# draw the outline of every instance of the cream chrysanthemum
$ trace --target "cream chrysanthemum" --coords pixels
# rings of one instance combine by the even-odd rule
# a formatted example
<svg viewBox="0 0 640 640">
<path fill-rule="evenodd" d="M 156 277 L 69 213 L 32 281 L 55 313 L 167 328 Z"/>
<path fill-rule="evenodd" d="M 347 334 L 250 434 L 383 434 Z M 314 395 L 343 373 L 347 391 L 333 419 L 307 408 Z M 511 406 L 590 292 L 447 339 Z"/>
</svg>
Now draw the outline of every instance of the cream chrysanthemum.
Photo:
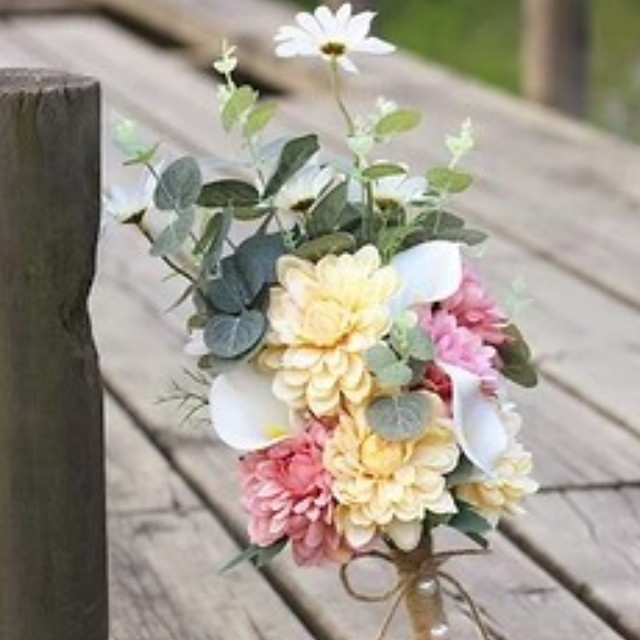
<svg viewBox="0 0 640 640">
<path fill-rule="evenodd" d="M 269 311 L 270 331 L 265 349 L 259 358 L 262 366 L 274 372 L 274 394 L 293 408 L 310 410 L 319 417 L 335 414 L 345 405 L 359 405 L 369 397 L 373 381 L 364 361 L 364 352 L 381 338 L 390 328 L 388 301 L 399 288 L 399 279 L 391 267 L 382 267 L 378 250 L 369 244 L 354 254 L 328 255 L 315 264 L 292 256 L 283 256 L 277 263 L 279 285 L 272 289 Z"/>
<path fill-rule="evenodd" d="M 456 512 L 456 507 L 452 495 L 446 487 L 445 475 L 453 470 L 458 463 L 459 451 L 454 433 L 449 422 L 445 417 L 441 401 L 433 394 L 428 394 L 432 403 L 431 420 L 420 437 L 413 440 L 397 441 L 386 440 L 374 433 L 366 423 L 363 409 L 352 416 L 344 413 L 326 445 L 324 456 L 324 464 L 334 478 L 333 492 L 338 504 L 335 523 L 351 545 L 356 548 L 366 545 L 380 532 L 390 536 L 398 547 L 407 550 L 414 548 L 420 540 L 424 518 L 427 511 L 440 514 Z"/>
<path fill-rule="evenodd" d="M 471 505 L 492 524 L 496 524 L 499 518 L 504 514 L 515 515 L 523 513 L 521 503 L 524 498 L 536 492 L 539 485 L 531 476 L 533 469 L 531 454 L 525 450 L 520 443 L 513 442 L 508 450 L 496 463 L 493 477 L 460 485 L 454 490 L 458 499 Z"/>
</svg>

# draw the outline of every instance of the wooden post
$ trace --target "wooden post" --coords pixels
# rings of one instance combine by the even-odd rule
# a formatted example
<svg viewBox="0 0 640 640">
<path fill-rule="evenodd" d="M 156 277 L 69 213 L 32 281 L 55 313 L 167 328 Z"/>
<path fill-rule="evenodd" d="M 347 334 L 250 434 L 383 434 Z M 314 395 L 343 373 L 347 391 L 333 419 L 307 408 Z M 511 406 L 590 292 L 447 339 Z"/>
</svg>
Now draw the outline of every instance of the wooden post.
<svg viewBox="0 0 640 640">
<path fill-rule="evenodd" d="M 522 55 L 523 93 L 527 98 L 558 109 L 575 116 L 584 117 L 588 108 L 589 32 L 590 0 L 523 0 L 523 38 Z"/>
<path fill-rule="evenodd" d="M 0 70 L 0 636 L 4 640 L 106 640 L 108 634 L 105 535 L 104 469 L 101 386 L 87 309 L 87 298 L 93 275 L 100 206 L 100 92 L 98 84 L 90 79 L 47 71 Z"/>
</svg>

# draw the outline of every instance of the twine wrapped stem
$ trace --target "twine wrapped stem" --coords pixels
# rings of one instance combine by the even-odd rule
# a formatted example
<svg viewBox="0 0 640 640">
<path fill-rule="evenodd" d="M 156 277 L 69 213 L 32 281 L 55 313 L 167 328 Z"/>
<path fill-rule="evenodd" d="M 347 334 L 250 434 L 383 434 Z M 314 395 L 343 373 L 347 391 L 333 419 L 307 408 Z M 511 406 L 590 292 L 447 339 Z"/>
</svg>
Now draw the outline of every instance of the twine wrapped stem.
<svg viewBox="0 0 640 640">
<path fill-rule="evenodd" d="M 391 601 L 391 606 L 377 635 L 375 640 L 385 640 L 390 625 L 400 605 L 404 601 L 410 620 L 414 640 L 450 640 L 449 631 L 440 584 L 443 580 L 453 586 L 467 604 L 479 635 L 485 640 L 492 640 L 482 620 L 477 606 L 461 582 L 440 568 L 449 558 L 461 556 L 484 554 L 485 550 L 475 549 L 458 549 L 434 553 L 431 535 L 426 533 L 417 548 L 408 553 L 392 547 L 388 552 L 373 550 L 359 554 L 341 568 L 340 578 L 345 589 L 351 597 L 364 602 L 378 602 Z M 350 570 L 356 562 L 366 558 L 374 558 L 393 564 L 398 574 L 398 579 L 395 585 L 383 593 L 373 594 L 364 593 L 354 587 L 350 577 Z"/>
</svg>

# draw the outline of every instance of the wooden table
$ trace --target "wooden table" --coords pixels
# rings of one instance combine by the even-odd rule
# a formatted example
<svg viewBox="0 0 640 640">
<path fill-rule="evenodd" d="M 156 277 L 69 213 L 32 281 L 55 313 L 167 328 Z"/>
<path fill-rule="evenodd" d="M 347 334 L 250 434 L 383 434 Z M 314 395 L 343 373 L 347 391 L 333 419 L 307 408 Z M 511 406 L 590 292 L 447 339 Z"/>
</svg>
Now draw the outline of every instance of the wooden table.
<svg viewBox="0 0 640 640">
<path fill-rule="evenodd" d="M 355 110 L 366 111 L 379 93 L 419 108 L 428 116 L 420 133 L 395 148 L 417 168 L 444 158 L 443 136 L 470 115 L 479 129 L 479 149 L 472 162 L 478 186 L 459 200 L 469 218 L 492 233 L 484 264 L 494 285 L 504 292 L 516 275 L 525 277 L 535 303 L 522 320 L 538 355 L 543 381 L 537 393 L 522 395 L 527 441 L 534 452 L 542 492 L 528 503 L 529 516 L 507 522 L 494 537 L 491 557 L 450 564 L 476 598 L 496 635 L 509 640 L 640 640 L 640 150 L 613 138 L 404 55 L 371 61 L 347 98 Z M 387 606 L 362 605 L 348 600 L 332 569 L 297 571 L 283 558 L 261 573 L 247 566 L 225 576 L 217 571 L 244 543 L 245 517 L 238 506 L 234 456 L 204 426 L 177 426 L 176 412 L 154 400 L 168 390 L 168 379 L 179 375 L 184 341 L 181 314 L 165 315 L 179 283 L 163 282 L 164 268 L 147 255 L 141 239 L 123 229 L 106 228 L 101 242 L 99 276 L 93 299 L 93 314 L 107 392 L 109 509 L 111 541 L 113 640 L 201 640 L 219 638 L 278 640 L 366 640 L 374 637 Z M 246 73 L 281 93 L 280 130 L 320 129 L 325 144 L 336 149 L 339 121 L 322 78 L 313 65 L 278 63 L 267 54 L 275 27 L 290 20 L 290 10 L 263 0 L 157 0 L 141 3 L 104 0 L 111 13 L 14 16 L 0 22 L 0 65 L 56 66 L 97 76 L 104 83 L 107 121 L 111 108 L 139 121 L 150 139 L 161 138 L 169 155 L 180 150 L 223 158 L 234 153 L 233 142 L 222 135 L 217 124 L 214 82 L 199 67 L 223 32 L 238 43 Z M 124 180 L 116 152 L 105 142 L 106 183 Z M 473 637 L 463 606 L 451 603 L 460 639 Z M 147 28 L 134 33 L 112 19 L 124 15 Z M 368 568 L 368 580 L 384 580 L 378 568 Z"/>
</svg>

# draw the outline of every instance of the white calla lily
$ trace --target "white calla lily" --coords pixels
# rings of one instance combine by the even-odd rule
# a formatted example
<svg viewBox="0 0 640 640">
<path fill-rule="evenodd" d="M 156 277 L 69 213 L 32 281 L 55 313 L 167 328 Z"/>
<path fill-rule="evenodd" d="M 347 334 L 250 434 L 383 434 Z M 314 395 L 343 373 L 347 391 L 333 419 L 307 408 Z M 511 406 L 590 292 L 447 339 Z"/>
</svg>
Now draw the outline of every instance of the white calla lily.
<svg viewBox="0 0 640 640">
<path fill-rule="evenodd" d="M 392 259 L 391 264 L 400 277 L 403 284 L 401 290 L 390 300 L 390 311 L 393 318 L 415 304 L 441 301 L 453 295 L 459 288 L 462 282 L 463 272 L 462 260 L 459 245 L 453 242 L 436 240 L 420 244 L 398 254 Z"/>
<path fill-rule="evenodd" d="M 261 373 L 249 364 L 242 364 L 219 376 L 213 381 L 210 393 L 210 414 L 212 423 L 220 439 L 233 448 L 245 451 L 255 451 L 271 445 L 292 435 L 295 430 L 295 420 L 286 404 L 275 397 L 272 390 L 273 377 Z"/>
<path fill-rule="evenodd" d="M 484 395 L 481 390 L 481 378 L 464 369 L 438 361 L 438 365 L 450 376 L 452 387 L 452 410 L 454 427 L 461 449 L 469 460 L 482 471 L 491 475 L 496 463 L 506 450 L 509 444 L 509 434 L 497 402 Z"/>
</svg>

